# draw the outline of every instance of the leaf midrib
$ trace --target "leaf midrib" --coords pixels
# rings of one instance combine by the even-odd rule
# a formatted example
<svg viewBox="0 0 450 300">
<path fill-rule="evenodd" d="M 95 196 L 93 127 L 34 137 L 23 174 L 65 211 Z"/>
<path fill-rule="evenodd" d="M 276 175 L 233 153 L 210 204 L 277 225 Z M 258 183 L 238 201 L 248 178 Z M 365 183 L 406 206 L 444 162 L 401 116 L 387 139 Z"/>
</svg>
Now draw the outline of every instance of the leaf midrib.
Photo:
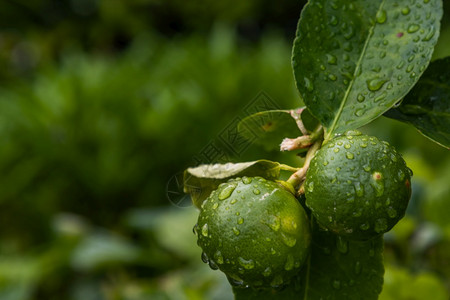
<svg viewBox="0 0 450 300">
<path fill-rule="evenodd" d="M 336 126 L 339 119 L 347 102 L 350 92 L 357 78 L 356 74 L 359 70 L 361 66 L 361 62 L 365 54 L 368 47 L 369 42 L 373 36 L 374 30 L 377 24 L 376 17 L 381 10 L 382 10 L 386 0 L 382 0 L 378 9 L 375 15 L 375 20 L 373 26 L 369 29 L 369 33 L 366 40 L 360 56 L 357 63 L 353 76 L 354 79 L 350 82 L 343 99 L 331 126 L 328 129 L 326 133 L 325 140 L 327 140 L 331 138 Z"/>
</svg>

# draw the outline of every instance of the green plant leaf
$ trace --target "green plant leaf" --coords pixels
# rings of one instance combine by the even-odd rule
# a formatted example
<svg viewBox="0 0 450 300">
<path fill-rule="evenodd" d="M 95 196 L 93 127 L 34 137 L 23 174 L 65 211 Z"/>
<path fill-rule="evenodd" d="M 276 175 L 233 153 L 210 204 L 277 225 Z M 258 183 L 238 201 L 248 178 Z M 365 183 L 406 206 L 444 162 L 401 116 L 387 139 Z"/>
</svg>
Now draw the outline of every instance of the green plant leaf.
<svg viewBox="0 0 450 300">
<path fill-rule="evenodd" d="M 335 134 L 367 124 L 388 110 L 412 88 L 428 65 L 439 34 L 442 11 L 442 0 L 429 0 L 412 2 L 408 0 L 389 1 L 385 0 L 358 0 L 354 1 L 340 0 L 311 0 L 302 11 L 293 48 L 292 63 L 297 87 L 305 103 L 315 117 L 320 120 L 326 131 L 326 140 Z"/>
<path fill-rule="evenodd" d="M 416 85 L 411 91 L 403 100 L 401 105 L 388 111 L 385 116 L 402 121 L 413 125 L 424 135 L 444 147 L 450 149 L 450 57 L 449 57 L 432 62 Z"/>
<path fill-rule="evenodd" d="M 283 138 L 294 138 L 303 135 L 298 124 L 299 123 L 306 131 L 311 131 L 318 125 L 318 121 L 313 117 L 305 107 L 291 110 L 274 110 L 258 112 L 243 119 L 238 125 L 238 130 L 241 135 L 257 144 L 262 145 L 268 150 L 278 149 Z"/>
<path fill-rule="evenodd" d="M 279 163 L 266 160 L 259 160 L 250 162 L 203 165 L 193 168 L 188 168 L 184 174 L 184 191 L 190 194 L 193 202 L 198 207 L 200 207 L 203 201 L 209 196 L 211 192 L 217 188 L 219 184 L 228 180 L 231 178 L 242 176 L 260 176 L 270 180 L 278 179 L 281 167 Z"/>
<path fill-rule="evenodd" d="M 329 232 L 323 230 L 314 222 L 312 230 L 313 238 L 310 256 L 307 263 L 300 272 L 299 277 L 290 285 L 280 292 L 259 292 L 246 289 L 234 289 L 236 299 L 289 299 L 309 300 L 322 299 L 377 299 L 382 289 L 384 270 L 382 253 L 383 249 L 383 238 L 379 237 L 365 242 L 347 241 Z"/>
</svg>

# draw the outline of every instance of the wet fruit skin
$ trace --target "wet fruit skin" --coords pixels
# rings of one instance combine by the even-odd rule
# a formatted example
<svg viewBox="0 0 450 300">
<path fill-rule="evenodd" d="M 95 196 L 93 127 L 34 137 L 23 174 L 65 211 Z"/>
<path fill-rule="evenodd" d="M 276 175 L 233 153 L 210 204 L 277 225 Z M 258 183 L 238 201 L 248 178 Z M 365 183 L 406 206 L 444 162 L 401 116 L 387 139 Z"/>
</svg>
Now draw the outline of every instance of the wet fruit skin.
<svg viewBox="0 0 450 300">
<path fill-rule="evenodd" d="M 308 253 L 311 237 L 307 215 L 302 207 L 295 197 L 275 182 L 266 180 L 260 177 L 245 177 L 233 179 L 222 184 L 203 202 L 197 223 L 194 229 L 198 237 L 198 244 L 203 250 L 202 259 L 214 269 L 218 268 L 226 274 L 231 284 L 235 286 L 259 288 L 276 288 L 288 283 L 303 265 Z"/>
<path fill-rule="evenodd" d="M 322 226 L 342 236 L 356 240 L 366 240 L 387 232 L 404 216 L 411 194 L 411 171 L 401 156 L 394 148 L 384 141 L 354 131 L 332 139 L 318 151 L 312 161 L 306 177 L 305 186 L 306 205 L 311 209 L 312 214 Z"/>
</svg>

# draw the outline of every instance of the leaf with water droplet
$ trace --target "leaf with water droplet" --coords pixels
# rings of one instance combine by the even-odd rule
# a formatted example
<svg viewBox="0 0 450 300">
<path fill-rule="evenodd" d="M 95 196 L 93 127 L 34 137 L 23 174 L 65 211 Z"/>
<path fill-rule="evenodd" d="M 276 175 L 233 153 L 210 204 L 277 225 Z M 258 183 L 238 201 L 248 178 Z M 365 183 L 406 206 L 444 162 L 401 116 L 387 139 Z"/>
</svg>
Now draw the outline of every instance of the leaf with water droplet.
<svg viewBox="0 0 450 300">
<path fill-rule="evenodd" d="M 450 114 L 450 57 L 437 60 L 431 63 L 417 84 L 403 100 L 400 105 L 388 111 L 385 115 L 388 117 L 399 120 L 414 126 L 424 135 L 433 141 L 448 149 L 450 149 Z"/>
<path fill-rule="evenodd" d="M 190 193 L 193 202 L 199 209 L 203 202 L 221 183 L 225 182 L 231 178 L 245 176 L 251 177 L 256 176 L 260 176 L 270 180 L 278 179 L 280 174 L 280 165 L 279 163 L 266 160 L 260 160 L 251 162 L 204 165 L 194 168 L 188 168 L 184 173 L 184 189 L 186 193 Z M 222 191 L 218 198 L 223 200 L 229 197 L 234 189 L 232 185 L 230 187 Z"/>
<path fill-rule="evenodd" d="M 293 48 L 292 64 L 294 71 L 296 85 L 306 106 L 325 128 L 325 138 L 330 139 L 336 134 L 362 126 L 380 116 L 408 93 L 428 65 L 439 34 L 442 5 L 442 1 L 432 1 L 420 8 L 407 0 L 391 1 L 375 0 L 371 1 L 361 0 L 352 1 L 352 5 L 357 8 L 359 13 L 346 9 L 333 9 L 333 6 L 346 7 L 346 3 L 322 0 L 310 0 L 303 10 L 298 26 Z M 396 68 L 400 63 L 413 65 L 407 74 L 405 67 Z M 328 24 L 322 20 L 339 20 L 339 26 Z M 310 35 L 317 26 L 322 30 Z M 328 97 L 333 92 L 334 98 Z"/>
</svg>

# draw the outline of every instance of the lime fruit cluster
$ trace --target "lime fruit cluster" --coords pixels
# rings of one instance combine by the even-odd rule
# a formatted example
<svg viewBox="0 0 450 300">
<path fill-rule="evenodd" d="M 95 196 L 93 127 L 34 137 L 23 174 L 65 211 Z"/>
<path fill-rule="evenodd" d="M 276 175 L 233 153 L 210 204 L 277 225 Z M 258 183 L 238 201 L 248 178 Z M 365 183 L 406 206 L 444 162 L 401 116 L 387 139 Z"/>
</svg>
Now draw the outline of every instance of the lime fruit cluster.
<svg viewBox="0 0 450 300">
<path fill-rule="evenodd" d="M 245 177 L 232 179 L 222 184 L 203 202 L 197 223 L 194 229 L 198 237 L 198 244 L 203 250 L 202 259 L 214 269 L 219 269 L 226 274 L 230 282 L 233 286 L 260 288 L 268 287 L 276 288 L 288 283 L 302 266 L 308 254 L 311 237 L 307 216 L 302 206 L 294 196 L 277 183 L 260 177 Z"/>
<path fill-rule="evenodd" d="M 411 194 L 411 187 L 410 178 L 412 173 L 399 153 L 389 144 L 374 137 L 363 135 L 359 132 L 352 131 L 331 140 L 318 151 L 312 160 L 306 176 L 305 185 L 306 204 L 320 225 L 342 236 L 355 240 L 366 240 L 387 232 L 404 216 Z"/>
</svg>

